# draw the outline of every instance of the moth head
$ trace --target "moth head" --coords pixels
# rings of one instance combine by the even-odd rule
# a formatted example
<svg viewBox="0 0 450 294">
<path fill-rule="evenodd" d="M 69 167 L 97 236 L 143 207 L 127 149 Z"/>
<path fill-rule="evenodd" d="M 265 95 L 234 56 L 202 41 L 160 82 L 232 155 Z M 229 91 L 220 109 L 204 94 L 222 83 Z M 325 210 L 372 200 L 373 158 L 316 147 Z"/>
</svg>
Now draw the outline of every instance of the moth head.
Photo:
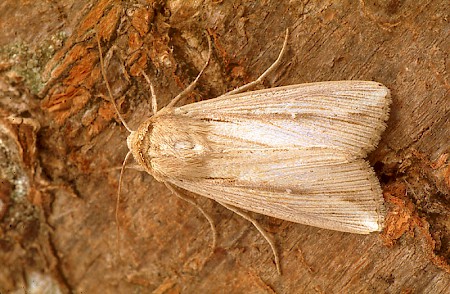
<svg viewBox="0 0 450 294">
<path fill-rule="evenodd" d="M 150 147 L 150 136 L 152 129 L 153 121 L 152 119 L 148 119 L 140 125 L 136 131 L 131 131 L 127 138 L 127 145 L 136 162 L 141 166 L 145 168 L 146 171 L 150 173 L 151 168 L 148 156 L 148 150 Z"/>
</svg>

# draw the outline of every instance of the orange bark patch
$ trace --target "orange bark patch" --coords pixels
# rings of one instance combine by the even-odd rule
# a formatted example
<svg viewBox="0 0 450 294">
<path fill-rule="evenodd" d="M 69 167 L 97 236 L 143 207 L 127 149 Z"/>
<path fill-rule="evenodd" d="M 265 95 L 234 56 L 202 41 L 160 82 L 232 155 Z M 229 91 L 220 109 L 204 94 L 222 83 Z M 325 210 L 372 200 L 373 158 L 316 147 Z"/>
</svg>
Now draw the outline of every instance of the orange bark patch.
<svg viewBox="0 0 450 294">
<path fill-rule="evenodd" d="M 143 7 L 139 7 L 134 13 L 131 22 L 134 28 L 136 29 L 140 36 L 143 36 L 148 33 L 149 29 L 149 25 L 150 23 L 153 19 L 153 10 L 149 11 Z"/>
<path fill-rule="evenodd" d="M 130 53 L 140 49 L 143 44 L 143 42 L 138 33 L 136 32 L 132 32 L 129 34 L 128 47 L 129 45 L 128 52 L 130 52 Z"/>
<path fill-rule="evenodd" d="M 386 189 L 384 194 L 385 200 L 389 203 L 394 205 L 387 215 L 385 223 L 385 227 L 381 236 L 386 246 L 393 246 L 396 241 L 404 234 L 411 231 L 414 225 L 416 216 L 414 213 L 415 208 L 412 202 L 406 198 L 406 188 L 404 184 L 394 184 Z"/>
<path fill-rule="evenodd" d="M 84 36 L 86 32 L 93 28 L 98 23 L 99 19 L 103 16 L 104 12 L 107 8 L 113 1 L 114 0 L 100 0 L 95 7 L 91 9 L 89 13 L 88 13 L 80 24 L 79 28 L 78 28 L 76 36 L 76 40 L 79 41 Z M 113 9 L 111 10 L 114 10 L 114 6 Z"/>
<path fill-rule="evenodd" d="M 133 76 L 137 76 L 141 75 L 141 71 L 145 71 L 147 63 L 147 56 L 145 53 L 141 53 L 141 54 L 138 60 L 131 66 L 130 70 L 130 74 Z"/>
<path fill-rule="evenodd" d="M 102 18 L 97 26 L 96 30 L 99 35 L 100 39 L 103 40 L 109 41 L 116 30 L 117 25 L 121 14 L 121 9 L 123 9 L 119 6 L 113 6 L 111 10 L 106 16 Z"/>
</svg>

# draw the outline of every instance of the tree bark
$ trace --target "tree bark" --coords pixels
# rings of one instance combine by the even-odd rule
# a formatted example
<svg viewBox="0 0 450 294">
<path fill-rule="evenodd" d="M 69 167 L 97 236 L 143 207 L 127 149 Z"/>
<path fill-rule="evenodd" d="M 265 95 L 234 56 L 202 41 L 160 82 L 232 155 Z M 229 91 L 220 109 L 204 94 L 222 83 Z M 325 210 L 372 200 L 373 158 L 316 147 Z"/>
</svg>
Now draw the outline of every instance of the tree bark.
<svg viewBox="0 0 450 294">
<path fill-rule="evenodd" d="M 450 106 L 448 73 L 449 31 L 448 21 L 450 8 L 448 1 L 204 1 L 57 1 L 36 3 L 5 0 L 0 6 L 0 105 L 1 181 L 0 192 L 0 274 L 0 292 L 32 290 L 33 285 L 42 292 L 82 293 L 224 293 L 380 293 L 446 293 L 450 291 L 450 239 L 448 222 L 450 197 Z M 121 236 L 118 240 L 115 212 L 119 170 L 127 150 L 127 135 L 110 102 L 100 70 L 97 42 L 99 38 L 113 95 L 125 119 L 133 130 L 152 113 L 149 85 L 140 73 L 145 70 L 155 88 L 160 109 L 196 78 L 208 54 L 207 33 L 213 41 L 213 56 L 197 87 L 180 105 L 213 98 L 257 78 L 278 57 L 286 29 L 290 30 L 288 50 L 280 66 L 266 79 L 263 88 L 328 80 L 375 80 L 390 88 L 393 101 L 388 127 L 377 149 L 368 156 L 382 184 L 388 212 L 385 231 L 365 236 L 325 230 L 252 214 L 275 239 L 281 259 L 282 275 L 277 273 L 270 247 L 251 224 L 213 201 L 189 194 L 212 216 L 219 234 L 217 247 L 211 250 L 212 237 L 209 224 L 196 208 L 172 195 L 166 187 L 145 173 L 129 169 L 125 172 L 118 216 Z"/>
</svg>

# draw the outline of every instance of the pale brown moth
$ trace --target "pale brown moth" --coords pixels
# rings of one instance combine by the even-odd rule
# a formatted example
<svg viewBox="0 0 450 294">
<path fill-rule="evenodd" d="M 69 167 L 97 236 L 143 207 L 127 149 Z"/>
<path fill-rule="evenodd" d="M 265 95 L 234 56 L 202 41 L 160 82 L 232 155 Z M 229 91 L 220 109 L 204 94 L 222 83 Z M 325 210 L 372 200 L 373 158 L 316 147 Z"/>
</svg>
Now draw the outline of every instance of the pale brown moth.
<svg viewBox="0 0 450 294">
<path fill-rule="evenodd" d="M 135 132 L 130 130 L 122 119 L 115 103 L 105 74 L 100 44 L 98 39 L 102 72 L 112 102 L 123 123 L 130 132 L 127 141 L 129 152 L 124 161 L 119 182 L 119 197 L 123 171 L 130 154 L 142 169 L 164 184 L 176 195 L 194 204 L 193 200 L 183 196 L 176 188 L 180 188 L 214 200 L 252 222 L 268 241 L 274 254 L 277 269 L 280 270 L 278 257 L 272 241 L 259 224 L 243 211 L 251 211 L 289 221 L 327 229 L 360 234 L 382 230 L 385 214 L 383 197 L 380 184 L 373 170 L 364 158 L 375 148 L 386 125 L 391 100 L 389 90 L 380 83 L 369 81 L 335 81 L 293 85 L 248 92 L 244 92 L 262 81 L 280 62 L 287 45 L 288 31 L 281 51 L 276 61 L 257 80 L 216 98 L 179 107 L 174 106 L 187 93 L 192 90 L 208 64 L 211 54 L 211 42 L 208 37 L 209 49 L 208 60 L 195 80 L 166 106 L 158 111 L 153 87 L 147 76 L 143 74 L 150 86 L 152 99 L 153 115 L 142 123 Z M 209 215 L 199 208 L 208 219 L 214 232 L 214 226 Z"/>
</svg>

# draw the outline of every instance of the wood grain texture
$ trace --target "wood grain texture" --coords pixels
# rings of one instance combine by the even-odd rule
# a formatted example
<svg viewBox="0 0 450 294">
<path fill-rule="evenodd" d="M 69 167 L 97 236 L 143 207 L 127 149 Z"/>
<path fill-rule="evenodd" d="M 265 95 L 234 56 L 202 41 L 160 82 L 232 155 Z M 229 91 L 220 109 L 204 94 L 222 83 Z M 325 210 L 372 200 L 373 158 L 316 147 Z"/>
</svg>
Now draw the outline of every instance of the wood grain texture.
<svg viewBox="0 0 450 294">
<path fill-rule="evenodd" d="M 15 198 L 16 178 L 7 178 L 0 198 L 8 207 L 0 222 L 0 263 L 10 266 L 0 268 L 0 291 L 10 291 L 26 287 L 32 279 L 38 279 L 65 292 L 107 293 L 128 292 L 183 293 L 216 292 L 250 293 L 383 292 L 445 293 L 450 291 L 448 221 L 450 176 L 449 161 L 450 103 L 448 81 L 448 13 L 450 9 L 448 1 L 390 1 L 386 2 L 352 1 L 264 1 L 256 2 L 234 1 L 140 1 L 125 3 L 118 1 L 59 1 L 32 3 L 6 0 L 0 4 L 0 45 L 0 100 L 3 118 L 12 114 L 37 120 L 42 128 L 19 130 L 23 150 L 37 150 L 20 157 L 31 180 L 26 198 Z M 281 256 L 282 276 L 277 275 L 269 247 L 251 224 L 208 200 L 199 198 L 199 204 L 212 214 L 219 232 L 218 247 L 211 255 L 209 225 L 196 209 L 172 196 L 164 186 L 143 173 L 128 170 L 120 216 L 123 227 L 121 259 L 117 260 L 114 206 L 118 172 L 110 168 L 119 166 L 127 151 L 125 130 L 115 119 L 98 67 L 98 58 L 93 29 L 101 26 L 100 37 L 109 50 L 105 52 L 109 79 L 121 110 L 132 127 L 137 127 L 151 112 L 148 87 L 144 80 L 136 77 L 143 68 L 154 82 L 161 107 L 166 104 L 194 78 L 203 65 L 207 52 L 205 29 L 211 34 L 214 45 L 213 59 L 195 92 L 181 103 L 186 104 L 218 96 L 257 77 L 277 57 L 286 27 L 291 30 L 287 57 L 280 68 L 266 79 L 265 87 L 334 80 L 376 80 L 390 88 L 393 101 L 388 127 L 377 148 L 369 155 L 388 202 L 387 229 L 383 233 L 364 236 L 319 229 L 259 215 L 254 215 L 275 238 Z M 37 77 L 46 80 L 44 88 Z"/>
</svg>

